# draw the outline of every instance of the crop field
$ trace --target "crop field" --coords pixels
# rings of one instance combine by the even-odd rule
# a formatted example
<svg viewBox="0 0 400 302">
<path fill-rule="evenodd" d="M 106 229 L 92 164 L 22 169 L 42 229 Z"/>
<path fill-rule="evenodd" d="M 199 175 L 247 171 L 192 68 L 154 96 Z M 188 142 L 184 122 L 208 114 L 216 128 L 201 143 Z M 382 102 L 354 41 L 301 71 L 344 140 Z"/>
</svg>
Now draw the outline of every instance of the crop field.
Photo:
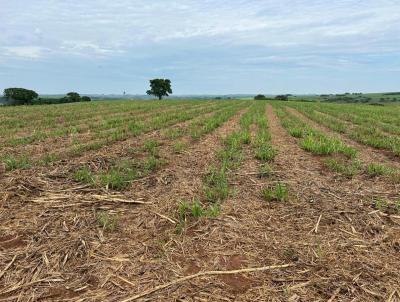
<svg viewBox="0 0 400 302">
<path fill-rule="evenodd" d="M 0 288 L 0 301 L 314 301 L 400 301 L 400 106 L 283 101 L 215 100 L 126 101 L 121 100 L 52 105 L 0 107 Z"/>
</svg>

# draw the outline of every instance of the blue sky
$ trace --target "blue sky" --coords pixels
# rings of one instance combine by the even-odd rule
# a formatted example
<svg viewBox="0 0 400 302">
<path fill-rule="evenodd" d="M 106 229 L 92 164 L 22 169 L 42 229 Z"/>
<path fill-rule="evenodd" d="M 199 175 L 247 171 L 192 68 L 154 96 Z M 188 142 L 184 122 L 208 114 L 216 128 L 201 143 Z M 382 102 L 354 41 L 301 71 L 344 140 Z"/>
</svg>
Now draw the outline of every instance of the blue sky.
<svg viewBox="0 0 400 302">
<path fill-rule="evenodd" d="M 400 0 L 394 0 L 224 0 L 152 0 L 0 0 L 0 89 L 13 86 L 30 88 L 42 93 L 64 93 L 72 90 L 84 93 L 123 93 L 144 94 L 150 78 L 163 77 L 172 79 L 174 94 L 283 93 L 324 93 L 354 91 L 400 91 Z"/>
</svg>

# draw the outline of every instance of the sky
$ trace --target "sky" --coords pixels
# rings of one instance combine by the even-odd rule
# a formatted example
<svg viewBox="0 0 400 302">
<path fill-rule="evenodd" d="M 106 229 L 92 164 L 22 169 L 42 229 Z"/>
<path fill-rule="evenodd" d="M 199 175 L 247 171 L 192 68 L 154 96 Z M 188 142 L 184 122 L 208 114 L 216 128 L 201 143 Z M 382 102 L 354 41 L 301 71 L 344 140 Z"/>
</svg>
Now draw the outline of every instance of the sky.
<svg viewBox="0 0 400 302">
<path fill-rule="evenodd" d="M 152 78 L 170 78 L 172 83 L 174 94 L 207 94 L 264 93 L 269 94 L 292 93 L 300 94 L 317 93 L 400 91 L 400 0 L 168 0 L 0 0 L 0 90 L 9 87 L 21 87 L 33 89 L 42 94 L 52 94 L 76 91 L 85 94 L 120 94 L 124 91 L 130 94 L 144 94 L 148 87 L 148 80 Z"/>
</svg>

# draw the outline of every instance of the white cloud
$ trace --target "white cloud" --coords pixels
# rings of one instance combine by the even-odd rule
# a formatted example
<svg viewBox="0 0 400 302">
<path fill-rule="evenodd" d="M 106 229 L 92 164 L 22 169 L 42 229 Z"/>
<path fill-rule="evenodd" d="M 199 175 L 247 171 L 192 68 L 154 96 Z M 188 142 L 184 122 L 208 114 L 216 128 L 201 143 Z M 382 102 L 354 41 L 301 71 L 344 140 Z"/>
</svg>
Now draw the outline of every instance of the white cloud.
<svg viewBox="0 0 400 302">
<path fill-rule="evenodd" d="M 310 71 L 366 70 L 370 66 L 383 70 L 396 69 L 399 64 L 400 42 L 400 1 L 394 0 L 223 0 L 155 0 L 150 2 L 145 0 L 70 0 L 66 1 L 48 0 L 0 0 L 0 62 L 3 68 L 7 61 L 14 69 L 20 59 L 22 67 L 27 59 L 38 64 L 39 68 L 50 68 L 42 61 L 63 62 L 67 60 L 80 66 L 87 61 L 89 69 L 101 66 L 103 74 L 124 70 L 124 74 L 141 78 L 158 73 L 176 74 L 183 78 L 198 72 L 205 77 L 218 72 L 223 79 L 241 71 L 242 78 L 254 71 L 261 73 L 266 70 L 269 74 L 295 68 Z M 54 68 L 61 73 L 66 69 Z M 100 73 L 92 71 L 95 76 Z"/>
<path fill-rule="evenodd" d="M 10 47 L 6 47 L 2 48 L 5 50 L 6 55 L 11 56 L 15 56 L 23 58 L 34 59 L 40 58 L 43 54 L 45 50 L 41 47 L 33 46 L 12 46 L 14 47 L 8 46 Z"/>
<path fill-rule="evenodd" d="M 355 44 L 365 47 L 377 45 L 393 49 L 400 29 L 400 3 L 396 1 L 382 0 L 378 2 L 371 0 L 343 0 L 330 2 L 319 0 L 275 0 L 257 1 L 229 0 L 200 1 L 192 0 L 154 1 L 150 3 L 144 0 L 87 1 L 21 0 L 19 1 L 2 3 L 1 22 L 0 28 L 4 34 L 0 38 L 0 45 L 10 47 L 30 47 L 34 45 L 51 49 L 55 52 L 63 52 L 72 41 L 79 41 L 70 49 L 72 54 L 85 54 L 112 55 L 136 46 L 151 43 L 170 43 L 199 38 L 208 39 L 210 43 L 229 43 L 233 45 L 253 45 L 272 46 L 282 48 L 309 45 L 328 47 L 350 48 Z M 20 12 L 12 18 L 5 17 L 16 11 Z"/>
</svg>

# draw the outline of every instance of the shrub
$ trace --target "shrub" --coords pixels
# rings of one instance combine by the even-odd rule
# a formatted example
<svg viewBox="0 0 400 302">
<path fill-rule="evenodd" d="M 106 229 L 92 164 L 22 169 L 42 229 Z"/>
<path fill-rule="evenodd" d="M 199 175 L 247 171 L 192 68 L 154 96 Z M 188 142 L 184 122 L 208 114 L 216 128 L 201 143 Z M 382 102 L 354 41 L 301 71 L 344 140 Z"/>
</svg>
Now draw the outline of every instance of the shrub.
<svg viewBox="0 0 400 302">
<path fill-rule="evenodd" d="M 88 96 L 82 96 L 81 99 L 82 102 L 90 102 L 91 100 L 92 99 Z"/>
</svg>

